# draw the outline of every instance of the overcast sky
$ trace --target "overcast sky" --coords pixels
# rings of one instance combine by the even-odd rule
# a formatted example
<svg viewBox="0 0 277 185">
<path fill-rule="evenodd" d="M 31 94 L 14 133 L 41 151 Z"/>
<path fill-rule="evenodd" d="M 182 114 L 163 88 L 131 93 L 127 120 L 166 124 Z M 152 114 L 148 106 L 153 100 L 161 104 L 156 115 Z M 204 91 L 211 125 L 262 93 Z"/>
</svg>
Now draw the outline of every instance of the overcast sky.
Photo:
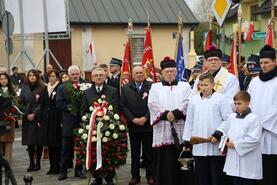
<svg viewBox="0 0 277 185">
<path fill-rule="evenodd" d="M 186 2 L 190 7 L 192 10 L 192 7 L 196 4 L 198 0 L 185 0 Z"/>
</svg>

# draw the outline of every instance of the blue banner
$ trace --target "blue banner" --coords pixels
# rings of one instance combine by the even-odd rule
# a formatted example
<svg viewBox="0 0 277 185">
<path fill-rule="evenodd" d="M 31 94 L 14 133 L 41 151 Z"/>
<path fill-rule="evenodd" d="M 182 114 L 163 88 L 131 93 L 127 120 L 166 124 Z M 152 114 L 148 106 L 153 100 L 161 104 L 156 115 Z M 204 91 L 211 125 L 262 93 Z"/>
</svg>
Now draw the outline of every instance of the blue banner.
<svg viewBox="0 0 277 185">
<path fill-rule="evenodd" d="M 187 81 L 186 76 L 185 66 L 184 62 L 183 51 L 182 38 L 179 34 L 178 40 L 177 51 L 176 59 L 176 63 L 177 73 L 176 80 L 181 81 Z"/>
</svg>

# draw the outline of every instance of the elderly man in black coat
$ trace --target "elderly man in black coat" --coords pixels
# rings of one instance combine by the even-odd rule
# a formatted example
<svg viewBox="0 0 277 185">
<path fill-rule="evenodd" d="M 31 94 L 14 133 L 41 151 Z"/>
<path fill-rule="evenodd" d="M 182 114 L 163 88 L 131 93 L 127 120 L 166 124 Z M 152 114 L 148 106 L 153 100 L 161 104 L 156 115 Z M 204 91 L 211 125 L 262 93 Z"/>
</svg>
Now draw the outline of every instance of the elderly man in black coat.
<svg viewBox="0 0 277 185">
<path fill-rule="evenodd" d="M 91 87 L 84 92 L 84 95 L 82 100 L 81 109 L 81 115 L 82 115 L 89 112 L 89 107 L 93 105 L 93 102 L 97 101 L 103 95 L 105 95 L 105 99 L 108 103 L 112 105 L 115 113 L 118 113 L 118 96 L 117 89 L 106 84 L 105 81 L 105 72 L 102 68 L 98 67 L 100 68 L 95 68 L 92 72 L 92 79 L 93 83 Z M 92 185 L 101 185 L 102 183 L 102 176 L 101 171 L 98 170 L 93 174 L 94 180 L 91 184 Z M 113 180 L 114 176 L 106 176 L 104 177 L 107 183 L 107 185 L 114 185 L 114 184 Z"/>
<path fill-rule="evenodd" d="M 144 79 L 143 69 L 140 65 L 133 68 L 132 73 L 133 81 L 127 84 L 122 88 L 122 92 L 120 100 L 120 109 L 126 117 L 128 122 L 129 133 L 131 148 L 131 170 L 132 178 L 129 182 L 129 185 L 134 185 L 140 183 L 140 173 L 139 169 L 140 167 L 140 163 L 141 143 L 143 146 L 146 163 L 146 176 L 148 184 L 154 184 L 153 173 L 153 154 L 152 143 L 153 131 L 149 121 L 150 116 L 147 104 L 148 98 L 148 94 L 152 84 Z"/>
<path fill-rule="evenodd" d="M 74 137 L 73 130 L 76 128 L 80 127 L 80 117 L 79 115 L 75 115 L 70 112 L 69 107 L 71 101 L 65 85 L 64 83 L 57 88 L 57 92 L 56 103 L 57 107 L 62 110 L 62 119 L 63 123 L 62 130 L 62 136 L 61 167 L 61 171 L 58 180 L 63 180 L 67 178 L 67 169 L 71 167 L 72 161 L 73 156 L 72 155 L 74 151 Z M 70 82 L 73 84 L 79 83 L 80 77 L 80 70 L 78 66 L 77 65 L 73 65 L 68 68 L 68 73 L 70 78 Z M 84 178 L 86 178 L 84 174 L 82 172 L 83 168 L 82 165 L 77 165 L 76 163 L 75 170 L 75 177 Z"/>
</svg>

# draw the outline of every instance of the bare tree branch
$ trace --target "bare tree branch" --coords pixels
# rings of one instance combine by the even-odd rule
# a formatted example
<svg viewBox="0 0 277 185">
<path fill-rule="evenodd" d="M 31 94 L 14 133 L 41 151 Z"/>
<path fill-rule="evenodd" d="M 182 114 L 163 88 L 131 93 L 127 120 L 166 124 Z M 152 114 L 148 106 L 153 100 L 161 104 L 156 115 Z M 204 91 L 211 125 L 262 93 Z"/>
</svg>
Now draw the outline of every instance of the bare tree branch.
<svg viewBox="0 0 277 185">
<path fill-rule="evenodd" d="M 208 17 L 210 13 L 211 10 L 212 0 L 198 0 L 198 1 L 194 7 L 193 10 L 194 14 L 200 23 L 201 22 L 206 22 L 208 21 Z"/>
</svg>

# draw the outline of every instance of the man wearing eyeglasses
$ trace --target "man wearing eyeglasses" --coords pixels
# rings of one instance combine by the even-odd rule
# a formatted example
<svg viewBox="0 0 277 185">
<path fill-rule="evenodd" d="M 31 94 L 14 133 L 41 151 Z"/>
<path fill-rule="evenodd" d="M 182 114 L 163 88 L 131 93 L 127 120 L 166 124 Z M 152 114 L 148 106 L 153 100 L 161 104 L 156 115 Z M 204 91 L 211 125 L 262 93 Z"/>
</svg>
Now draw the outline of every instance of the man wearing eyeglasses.
<svg viewBox="0 0 277 185">
<path fill-rule="evenodd" d="M 86 114 L 84 113 L 90 112 L 89 109 L 89 108 L 92 104 L 92 102 L 97 101 L 103 95 L 107 96 L 106 97 L 106 101 L 113 106 L 114 110 L 114 112 L 118 112 L 118 104 L 119 106 L 118 98 L 119 100 L 117 92 L 115 88 L 108 85 L 105 82 L 106 77 L 105 72 L 102 68 L 98 67 L 92 71 L 92 76 L 93 82 L 91 87 L 84 92 L 84 95 L 82 100 L 81 109 L 81 115 Z"/>
<path fill-rule="evenodd" d="M 238 80 L 236 76 L 228 72 L 228 70 L 223 67 L 222 66 L 222 51 L 214 46 L 211 46 L 209 49 L 204 52 L 204 58 L 205 56 L 204 64 L 207 69 L 208 70 L 203 73 L 207 73 L 207 72 L 211 73 L 214 77 L 215 83 L 214 90 L 219 93 L 224 94 L 228 100 L 229 100 L 232 104 L 234 95 L 239 91 L 239 84 Z M 195 94 L 198 92 L 197 89 L 197 84 L 199 83 L 199 79 L 197 79 L 194 85 L 193 90 L 193 94 Z"/>
<path fill-rule="evenodd" d="M 81 115 L 83 115 L 90 112 L 89 107 L 96 101 L 104 95 L 105 96 L 105 100 L 111 105 L 112 105 L 114 113 L 118 113 L 118 97 L 117 90 L 113 87 L 110 86 L 105 83 L 106 76 L 105 72 L 102 68 L 98 67 L 92 70 L 92 82 L 93 80 L 92 86 L 88 89 L 84 91 L 84 94 L 82 99 L 81 108 Z M 104 178 L 107 183 L 107 185 L 114 185 L 113 179 L 115 175 L 105 175 L 104 177 L 105 172 L 104 169 L 99 170 L 93 171 L 93 173 L 94 181 L 90 184 L 93 185 L 101 185 L 103 180 L 102 178 Z"/>
</svg>

